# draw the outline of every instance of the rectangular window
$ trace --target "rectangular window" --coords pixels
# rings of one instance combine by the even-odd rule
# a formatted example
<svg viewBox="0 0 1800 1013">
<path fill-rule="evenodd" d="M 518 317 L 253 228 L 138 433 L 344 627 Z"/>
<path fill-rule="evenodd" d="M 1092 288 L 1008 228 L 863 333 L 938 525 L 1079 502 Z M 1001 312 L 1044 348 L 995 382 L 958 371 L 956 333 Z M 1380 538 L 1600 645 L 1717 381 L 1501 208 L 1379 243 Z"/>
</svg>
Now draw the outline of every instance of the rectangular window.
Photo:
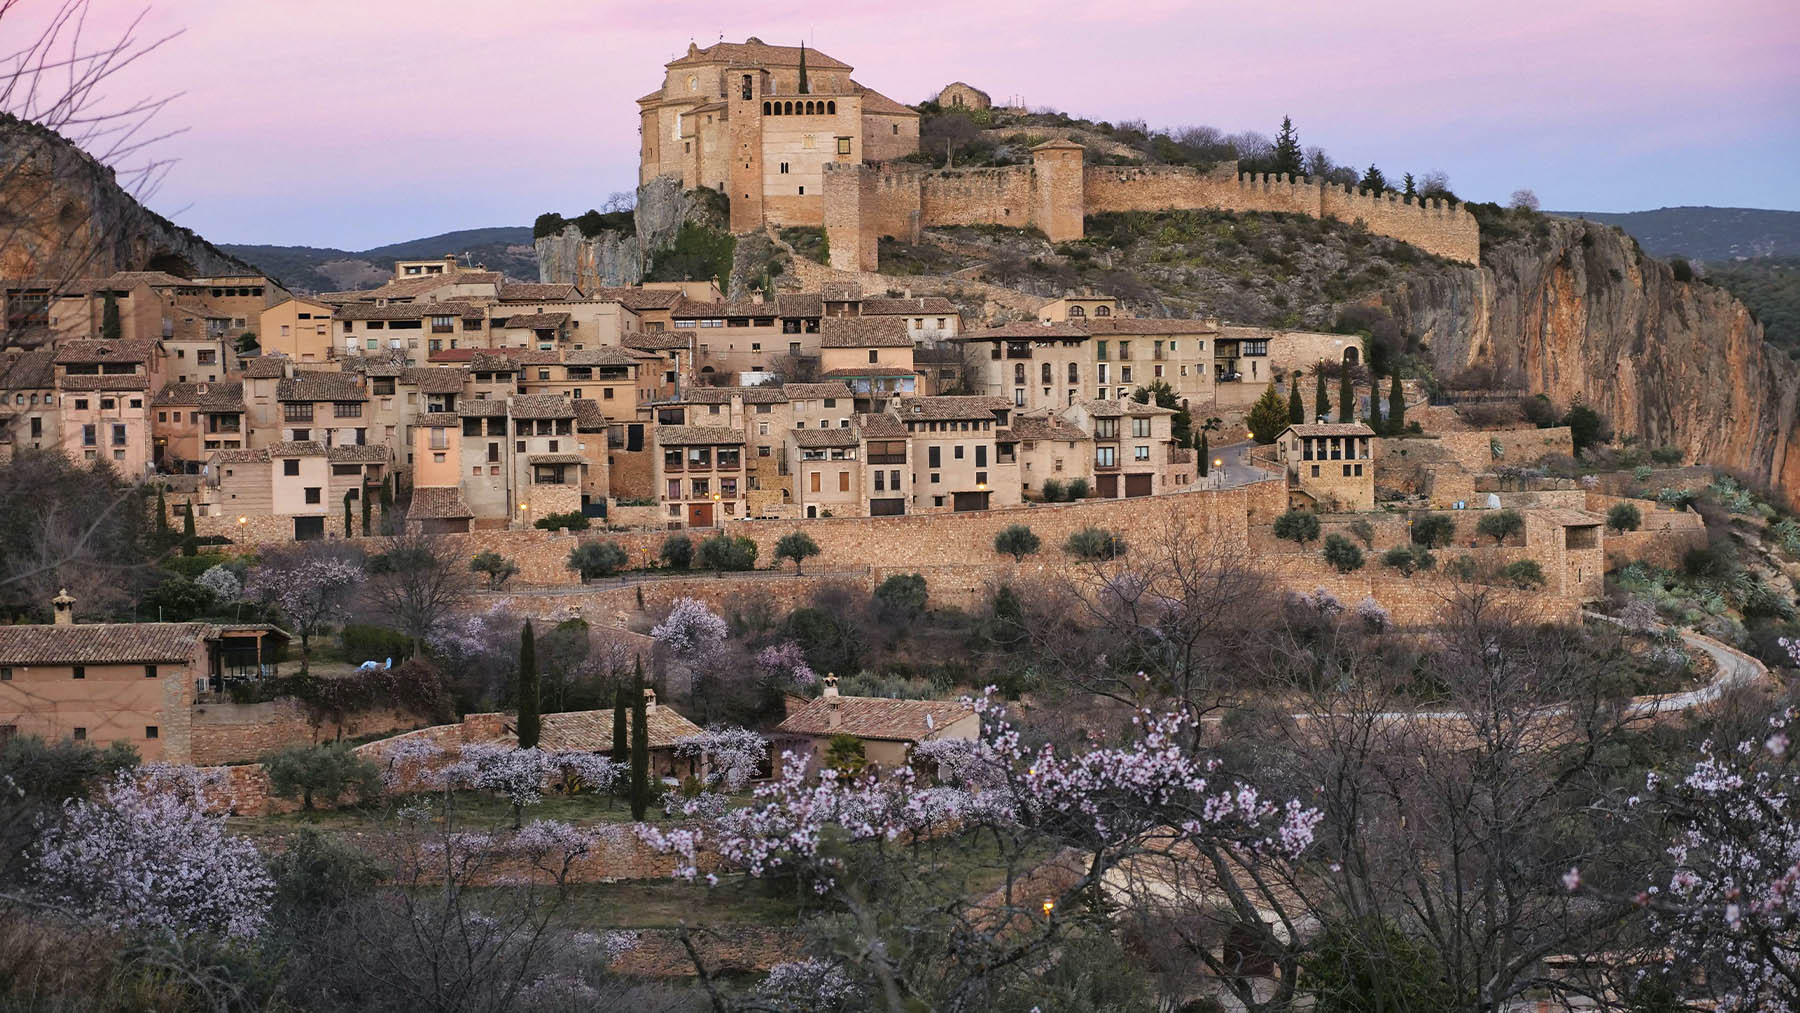
<svg viewBox="0 0 1800 1013">
<path fill-rule="evenodd" d="M 93 424 L 86 424 L 82 426 L 83 436 L 83 445 L 89 447 L 97 446 L 97 426 Z"/>
<path fill-rule="evenodd" d="M 850 485 L 849 481 L 850 477 L 848 471 L 840 471 L 838 474 L 839 481 L 838 488 L 840 492 L 845 492 L 849 491 Z"/>
<path fill-rule="evenodd" d="M 144 667 L 144 677 L 150 679 L 154 679 L 158 677 L 158 667 L 153 664 L 146 664 Z"/>
<path fill-rule="evenodd" d="M 1116 448 L 1110 447 L 1098 447 L 1096 450 L 1096 465 L 1100 467 L 1113 467 L 1116 463 Z"/>
<path fill-rule="evenodd" d="M 87 737 L 87 728 L 78 726 L 72 729 L 72 738 L 76 741 L 85 741 Z"/>
<path fill-rule="evenodd" d="M 936 445 L 928 447 L 928 467 L 934 469 L 941 467 L 941 447 Z"/>
<path fill-rule="evenodd" d="M 1149 418 L 1134 418 L 1132 421 L 1132 436 L 1140 438 L 1148 438 L 1151 434 L 1151 423 Z"/>
<path fill-rule="evenodd" d="M 354 418 L 361 417 L 363 407 L 360 402 L 336 402 L 334 406 L 334 416 L 340 418 Z"/>
<path fill-rule="evenodd" d="M 975 446 L 975 465 L 978 467 L 987 467 L 988 448 L 985 444 Z"/>
<path fill-rule="evenodd" d="M 13 676 L 13 669 L 9 666 L 0 666 L 0 681 L 11 681 Z"/>
<path fill-rule="evenodd" d="M 837 137 L 837 153 L 840 155 L 847 155 L 851 154 L 851 138 L 847 137 Z"/>
<path fill-rule="evenodd" d="M 306 487 L 304 491 L 304 499 L 307 504 L 318 504 L 322 502 L 322 492 L 320 487 Z"/>
<path fill-rule="evenodd" d="M 1320 477 L 1320 466 L 1315 464 L 1310 467 L 1310 477 L 1315 478 Z"/>
<path fill-rule="evenodd" d="M 85 680 L 85 666 L 77 665 L 72 667 L 72 678 L 78 680 Z"/>
<path fill-rule="evenodd" d="M 297 459 L 283 459 L 283 474 L 286 476 L 298 476 L 300 472 L 300 461 Z"/>
<path fill-rule="evenodd" d="M 1357 464 L 1353 466 L 1354 468 L 1354 475 L 1360 478 L 1363 474 L 1363 464 Z"/>
<path fill-rule="evenodd" d="M 159 730 L 158 726 L 145 726 L 145 739 L 152 740 L 159 738 Z"/>
<path fill-rule="evenodd" d="M 1149 451 L 1149 447 L 1145 445 L 1138 445 L 1134 447 L 1134 459 L 1138 461 L 1148 461 L 1150 457 Z"/>
</svg>

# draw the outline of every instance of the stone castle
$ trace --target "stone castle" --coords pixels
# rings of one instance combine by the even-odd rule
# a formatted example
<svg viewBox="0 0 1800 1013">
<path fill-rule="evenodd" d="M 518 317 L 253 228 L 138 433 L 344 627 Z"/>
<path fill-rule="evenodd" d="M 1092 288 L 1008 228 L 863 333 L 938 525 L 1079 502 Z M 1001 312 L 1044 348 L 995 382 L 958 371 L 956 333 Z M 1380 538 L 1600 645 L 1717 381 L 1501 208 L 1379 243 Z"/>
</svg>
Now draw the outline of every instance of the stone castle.
<svg viewBox="0 0 1800 1013">
<path fill-rule="evenodd" d="M 1240 174 L 1234 161 L 1207 170 L 1161 166 L 1100 166 L 1087 164 L 1081 144 L 1053 139 L 1033 148 L 1031 165 L 943 170 L 900 160 L 919 151 L 919 113 L 851 80 L 851 66 L 806 47 L 773 46 L 753 39 L 698 48 L 667 64 L 663 87 L 641 98 L 641 184 L 661 176 L 679 176 L 685 188 L 712 187 L 729 196 L 731 230 L 744 233 L 770 226 L 824 226 L 833 268 L 876 271 L 881 237 L 916 241 L 922 228 L 953 225 L 996 225 L 1039 229 L 1054 243 L 1082 238 L 1085 216 L 1107 212 L 1200 209 L 1296 213 L 1351 222 L 1449 259 L 1474 265 L 1480 257 L 1479 228 L 1470 212 L 1434 199 L 1409 202 L 1394 194 L 1353 191 L 1302 176 Z M 984 107 L 987 95 L 959 82 L 942 93 L 952 106 Z"/>
</svg>

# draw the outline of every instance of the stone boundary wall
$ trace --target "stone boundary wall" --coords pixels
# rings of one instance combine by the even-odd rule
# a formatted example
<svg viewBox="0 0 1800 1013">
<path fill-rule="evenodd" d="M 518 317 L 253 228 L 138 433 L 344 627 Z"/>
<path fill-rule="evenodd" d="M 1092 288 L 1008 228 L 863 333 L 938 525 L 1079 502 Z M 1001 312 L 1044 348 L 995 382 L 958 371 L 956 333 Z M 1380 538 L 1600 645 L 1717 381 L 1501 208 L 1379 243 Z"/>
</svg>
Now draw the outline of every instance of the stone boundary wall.
<svg viewBox="0 0 1800 1013">
<path fill-rule="evenodd" d="M 833 268 L 869 271 L 878 269 L 878 241 L 884 235 L 915 242 L 920 229 L 931 226 L 984 224 L 1040 228 L 1054 240 L 1078 238 L 1086 215 L 1120 211 L 1155 211 L 1212 208 L 1238 212 L 1281 212 L 1360 223 L 1374 233 L 1407 242 L 1433 254 L 1470 265 L 1480 262 L 1479 225 L 1467 209 L 1430 198 L 1409 203 L 1397 195 L 1347 189 L 1307 177 L 1237 173 L 1235 163 L 1204 170 L 1173 166 L 1076 166 L 1071 162 L 1064 174 L 1061 151 L 1034 151 L 1033 164 L 1008 167 L 934 170 L 908 165 L 826 164 L 823 182 L 823 219 L 829 240 Z"/>
<path fill-rule="evenodd" d="M 1476 473 L 1488 472 L 1498 467 L 1529 465 L 1549 455 L 1573 456 L 1572 438 L 1568 427 L 1453 432 L 1375 441 L 1375 459 L 1378 469 L 1391 458 L 1404 456 L 1399 452 L 1427 448 L 1441 452 L 1469 471 Z M 1491 453 L 1495 442 L 1499 443 L 1503 455 L 1497 458 Z M 1435 452 L 1420 455 L 1429 462 L 1439 459 Z"/>
<path fill-rule="evenodd" d="M 388 707 L 347 716 L 342 721 L 314 720 L 301 700 L 284 698 L 256 704 L 197 703 L 192 706 L 191 763 L 202 766 L 217 765 L 251 760 L 287 746 L 311 744 L 417 727 L 417 717 Z"/>
<path fill-rule="evenodd" d="M 805 935 L 797 929 L 762 926 L 724 926 L 694 932 L 692 940 L 709 974 L 767 971 L 776 964 L 801 959 L 807 955 Z M 691 978 L 695 972 L 694 966 L 674 929 L 623 930 L 636 938 L 638 945 L 609 965 L 609 969 L 623 975 L 659 978 Z"/>
</svg>

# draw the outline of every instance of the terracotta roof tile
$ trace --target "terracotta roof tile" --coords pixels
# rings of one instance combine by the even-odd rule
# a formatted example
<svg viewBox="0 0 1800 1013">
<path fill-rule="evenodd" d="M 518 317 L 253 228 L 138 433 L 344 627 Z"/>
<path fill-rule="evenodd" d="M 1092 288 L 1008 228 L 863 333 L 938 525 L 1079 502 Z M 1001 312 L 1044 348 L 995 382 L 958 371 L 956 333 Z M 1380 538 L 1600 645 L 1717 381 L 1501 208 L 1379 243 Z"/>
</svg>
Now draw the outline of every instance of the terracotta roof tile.
<svg viewBox="0 0 1800 1013">
<path fill-rule="evenodd" d="M 278 441 L 271 444 L 267 449 L 272 457 L 323 457 L 328 455 L 323 443 L 318 441 Z"/>
<path fill-rule="evenodd" d="M 166 383 L 156 394 L 152 403 L 157 406 L 168 405 L 193 406 L 216 411 L 244 411 L 243 386 L 242 382 L 211 382 L 207 383 L 181 382 Z"/>
<path fill-rule="evenodd" d="M 784 403 L 788 398 L 782 386 L 740 386 L 722 387 L 692 386 L 683 391 L 682 401 L 697 404 L 729 404 L 734 397 L 740 397 L 745 404 Z"/>
<path fill-rule="evenodd" d="M 692 335 L 672 332 L 633 332 L 622 336 L 621 343 L 624 347 L 654 350 L 680 350 L 685 351 L 691 349 L 693 341 Z"/>
<path fill-rule="evenodd" d="M 667 66 L 723 62 L 732 66 L 799 66 L 802 47 L 769 45 L 753 37 L 742 43 L 719 42 L 682 56 L 670 62 Z M 809 47 L 805 47 L 806 61 L 809 69 L 850 70 L 850 66 Z"/>
<path fill-rule="evenodd" d="M 452 367 L 406 368 L 399 377 L 401 383 L 416 386 L 420 393 L 433 394 L 451 394 L 460 393 L 469 378 L 468 370 Z"/>
<path fill-rule="evenodd" d="M 851 81 L 851 86 L 858 91 L 862 99 L 862 110 L 865 114 L 919 116 L 916 111 L 880 93 Z"/>
<path fill-rule="evenodd" d="M 895 439 L 909 436 L 909 432 L 904 422 L 890 414 L 880 413 L 878 414 L 861 414 L 856 416 L 856 422 L 865 438 L 878 439 Z"/>
<path fill-rule="evenodd" d="M 1025 440 L 1044 440 L 1077 441 L 1090 439 L 1089 434 L 1079 427 L 1058 415 L 1040 414 L 1019 414 L 1012 417 L 1010 429 L 1014 438 Z"/>
<path fill-rule="evenodd" d="M 836 428 L 808 429 L 793 430 L 790 434 L 797 446 L 810 449 L 836 447 L 851 447 L 859 445 L 861 441 L 860 434 L 851 428 L 840 427 Z"/>
<path fill-rule="evenodd" d="M 835 379 L 847 379 L 873 377 L 917 376 L 917 371 L 903 366 L 869 364 L 863 366 L 839 368 L 821 372 L 819 376 Z"/>
<path fill-rule="evenodd" d="M 214 453 L 210 459 L 211 463 L 218 464 L 268 463 L 271 459 L 269 448 L 244 448 L 238 449 L 222 450 Z"/>
<path fill-rule="evenodd" d="M 1326 423 L 1324 424 L 1305 424 L 1289 426 L 1283 433 L 1291 430 L 1297 435 L 1306 437 L 1355 436 L 1375 436 L 1373 429 L 1363 423 Z"/>
<path fill-rule="evenodd" d="M 588 460 L 579 453 L 566 452 L 568 453 L 548 453 L 527 455 L 527 461 L 531 464 L 565 464 L 563 465 L 584 463 Z"/>
<path fill-rule="evenodd" d="M 340 306 L 334 313 L 338 320 L 416 320 L 428 316 L 447 316 L 479 318 L 483 316 L 483 309 L 476 304 L 460 301 L 444 301 L 440 302 L 427 302 L 389 303 L 385 305 L 376 305 L 372 303 L 351 303 Z"/>
<path fill-rule="evenodd" d="M 517 372 L 521 365 L 503 352 L 493 352 L 485 350 L 475 350 L 469 362 L 469 369 L 478 372 Z"/>
<path fill-rule="evenodd" d="M 262 379 L 283 377 L 289 360 L 283 357 L 269 356 L 261 356 L 242 361 L 242 373 L 245 377 Z"/>
<path fill-rule="evenodd" d="M 41 390 L 53 388 L 55 383 L 54 370 L 54 352 L 49 349 L 25 350 L 11 349 L 0 355 L 0 390 Z"/>
<path fill-rule="evenodd" d="M 666 446 L 711 444 L 716 445 L 738 445 L 745 442 L 743 433 L 728 427 L 688 425 L 680 426 L 658 425 L 655 431 L 657 444 Z"/>
<path fill-rule="evenodd" d="M 360 445 L 348 444 L 331 446 L 328 451 L 327 456 L 330 461 L 336 463 L 389 463 L 393 456 L 387 445 L 369 444 Z"/>
<path fill-rule="evenodd" d="M 1118 400 L 1085 400 L 1079 401 L 1091 417 L 1103 418 L 1113 418 L 1129 416 L 1137 416 L 1174 415 L 1176 410 L 1163 408 L 1153 404 L 1136 402 L 1133 398 Z"/>
<path fill-rule="evenodd" d="M 562 361 L 565 365 L 582 366 L 634 366 L 638 364 L 639 359 L 617 346 L 603 346 L 595 348 L 571 349 L 563 353 Z"/>
<path fill-rule="evenodd" d="M 777 732 L 806 735 L 849 734 L 863 739 L 914 742 L 927 740 L 973 712 L 969 706 L 959 701 L 911 700 L 871 697 L 821 696 L 790 714 L 777 728 Z"/>
<path fill-rule="evenodd" d="M 871 317 L 826 317 L 822 319 L 820 329 L 820 347 L 825 348 L 892 347 L 910 347 L 913 342 L 906 332 L 905 319 L 895 316 Z"/>
<path fill-rule="evenodd" d="M 784 317 L 793 317 L 802 318 L 823 316 L 823 305 L 820 295 L 816 293 L 797 293 L 795 294 L 778 294 L 775 301 L 778 315 Z"/>
<path fill-rule="evenodd" d="M 62 342 L 56 347 L 56 364 L 85 363 L 148 363 L 154 355 L 158 342 L 151 340 L 75 340 Z"/>
<path fill-rule="evenodd" d="M 148 391 L 151 377 L 141 374 L 114 374 L 112 375 L 87 375 L 65 376 L 59 382 L 59 389 L 66 391 L 122 391 L 137 390 Z"/>
<path fill-rule="evenodd" d="M 956 340 L 989 340 L 1000 339 L 1023 340 L 1073 340 L 1089 337 L 1084 325 L 1060 322 L 1054 323 L 1044 323 L 1032 321 L 1023 321 L 998 326 L 964 331 L 959 334 Z"/>
<path fill-rule="evenodd" d="M 882 315 L 953 315 L 958 312 L 957 307 L 949 299 L 939 296 L 918 296 L 907 298 L 867 298 L 862 301 L 860 311 L 863 316 Z"/>
<path fill-rule="evenodd" d="M 1153 318 L 1108 317 L 1088 319 L 1081 324 L 1091 335 L 1185 335 L 1217 333 L 1219 329 L 1216 320 Z"/>
<path fill-rule="evenodd" d="M 654 290 L 626 287 L 598 288 L 589 297 L 592 301 L 616 302 L 632 311 L 670 309 L 681 301 L 682 295 L 678 289 Z"/>
<path fill-rule="evenodd" d="M 366 401 L 359 379 L 356 375 L 336 372 L 312 371 L 300 371 L 290 378 L 281 380 L 277 386 L 277 401 Z"/>
<path fill-rule="evenodd" d="M 145 623 L 0 626 L 0 665 L 17 666 L 74 664 L 135 664 L 183 662 L 195 657 L 201 643 L 217 634 L 213 624 L 197 623 Z"/>
<path fill-rule="evenodd" d="M 846 385 L 836 382 L 817 382 L 813 383 L 803 383 L 783 384 L 781 389 L 789 401 L 804 400 L 814 400 L 828 398 L 850 398 L 854 396 Z"/>
<path fill-rule="evenodd" d="M 461 417 L 505 417 L 507 413 L 507 401 L 503 398 L 464 398 L 457 401 L 457 415 Z"/>
<path fill-rule="evenodd" d="M 608 421 L 600 404 L 592 398 L 574 399 L 573 405 L 575 409 L 577 430 L 581 432 L 605 432 L 608 427 Z"/>
<path fill-rule="evenodd" d="M 901 419 L 908 421 L 921 420 L 930 421 L 976 419 L 991 419 L 996 411 L 1013 409 L 1014 405 L 1006 398 L 990 396 L 937 396 L 902 398 L 897 413 Z"/>
<path fill-rule="evenodd" d="M 583 298 L 580 291 L 574 284 L 558 283 L 519 283 L 503 282 L 498 289 L 498 298 L 503 301 L 573 301 Z"/>
<path fill-rule="evenodd" d="M 407 516 L 413 519 L 457 519 L 473 517 L 472 513 L 463 498 L 459 487 L 414 487 Z"/>
<path fill-rule="evenodd" d="M 508 328 L 540 330 L 560 328 L 568 323 L 571 317 L 568 312 L 543 312 L 545 313 L 518 314 L 506 318 L 504 326 Z"/>
</svg>

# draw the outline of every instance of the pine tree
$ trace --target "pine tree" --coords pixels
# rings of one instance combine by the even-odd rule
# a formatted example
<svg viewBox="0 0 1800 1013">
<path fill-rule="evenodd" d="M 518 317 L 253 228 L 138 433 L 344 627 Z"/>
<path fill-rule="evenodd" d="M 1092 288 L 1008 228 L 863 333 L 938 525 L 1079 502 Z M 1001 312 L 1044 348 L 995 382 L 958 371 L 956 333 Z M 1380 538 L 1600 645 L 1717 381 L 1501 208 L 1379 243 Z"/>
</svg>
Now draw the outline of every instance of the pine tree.
<svg viewBox="0 0 1800 1013">
<path fill-rule="evenodd" d="M 1264 393 L 1255 404 L 1248 416 L 1247 425 L 1254 439 L 1261 444 L 1272 444 L 1288 423 L 1288 410 L 1271 379 Z"/>
<path fill-rule="evenodd" d="M 1288 401 L 1288 414 L 1289 422 L 1296 425 L 1304 424 L 1306 420 L 1305 406 L 1301 394 L 1300 376 L 1297 372 L 1290 382 L 1290 393 Z"/>
<path fill-rule="evenodd" d="M 1314 415 L 1319 418 L 1328 418 L 1331 410 L 1331 404 L 1328 394 L 1326 380 L 1323 370 L 1315 369 L 1316 374 Z"/>
<path fill-rule="evenodd" d="M 613 717 L 611 761 L 618 763 L 625 763 L 628 756 L 629 744 L 629 716 L 631 712 L 629 691 L 620 686 L 615 692 Z"/>
<path fill-rule="evenodd" d="M 1405 408 L 1403 391 L 1399 374 L 1396 372 L 1392 377 L 1388 401 L 1388 433 L 1397 435 L 1405 429 Z"/>
<path fill-rule="evenodd" d="M 647 705 L 645 695 L 645 686 L 640 656 L 634 666 L 634 683 L 632 704 L 631 753 L 631 807 L 634 821 L 643 821 L 650 800 L 649 765 L 649 743 L 647 727 Z"/>
<path fill-rule="evenodd" d="M 186 504 L 184 515 L 182 555 L 191 557 L 197 555 L 197 536 L 195 522 L 194 508 L 191 499 Z"/>
<path fill-rule="evenodd" d="M 1304 158 L 1291 117 L 1284 116 L 1281 129 L 1276 139 L 1273 157 L 1273 168 L 1276 173 L 1284 173 L 1297 177 L 1301 175 L 1304 167 Z"/>
<path fill-rule="evenodd" d="M 1403 181 L 1403 196 L 1409 199 L 1414 198 L 1417 194 L 1414 177 L 1412 173 L 1409 172 L 1404 174 Z"/>
<path fill-rule="evenodd" d="M 1369 190 L 1376 194 L 1384 192 L 1387 188 L 1385 177 L 1375 165 L 1371 164 L 1359 183 L 1359 187 Z"/>
<path fill-rule="evenodd" d="M 1355 422 L 1355 415 L 1356 401 L 1351 370 L 1346 366 L 1341 375 L 1338 399 L 1338 413 L 1337 422 Z"/>
<path fill-rule="evenodd" d="M 104 297 L 101 335 L 102 339 L 111 340 L 119 340 L 122 336 L 122 323 L 119 309 L 114 295 L 109 291 Z"/>
<path fill-rule="evenodd" d="M 517 730 L 520 749 L 537 747 L 541 735 L 540 696 L 539 682 L 535 657 L 535 634 L 531 623 L 528 619 L 521 634 Z"/>
<path fill-rule="evenodd" d="M 798 93 L 803 94 L 810 94 L 807 72 L 805 43 L 802 43 L 800 49 L 800 57 L 798 81 Z"/>
</svg>

